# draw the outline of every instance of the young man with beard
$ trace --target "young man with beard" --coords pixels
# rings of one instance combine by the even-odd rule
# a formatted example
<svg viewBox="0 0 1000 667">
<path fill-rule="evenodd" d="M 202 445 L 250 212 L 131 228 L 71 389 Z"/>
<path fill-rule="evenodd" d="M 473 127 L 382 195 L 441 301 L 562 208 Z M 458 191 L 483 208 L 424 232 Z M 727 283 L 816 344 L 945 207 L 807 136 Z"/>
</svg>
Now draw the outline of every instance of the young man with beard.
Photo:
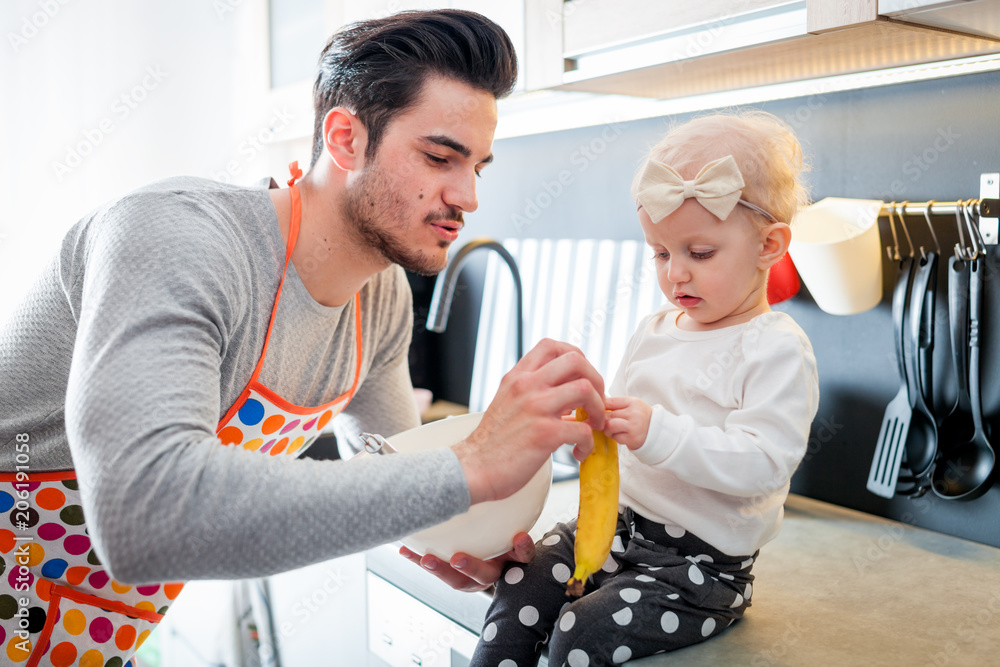
<svg viewBox="0 0 1000 667">
<path fill-rule="evenodd" d="M 445 267 L 448 249 L 477 205 L 475 180 L 491 160 L 497 98 L 509 92 L 516 79 L 516 60 L 510 40 L 497 25 L 473 12 L 411 12 L 349 26 L 332 37 L 321 58 L 314 92 L 316 113 L 312 165 L 304 177 L 294 164 L 288 187 L 243 188 L 190 177 L 151 183 L 93 212 L 68 231 L 59 253 L 0 332 L 0 492 L 5 531 L 34 544 L 23 557 L 24 584 L 3 576 L 0 593 L 21 600 L 31 623 L 19 650 L 65 656 L 126 660 L 174 599 L 180 586 L 162 582 L 264 576 L 370 548 L 450 518 L 479 502 L 505 497 L 522 486 L 562 442 L 589 447 L 591 427 L 603 427 L 603 381 L 576 348 L 549 340 L 538 345 L 509 373 L 475 433 L 451 448 L 351 463 L 296 459 L 335 416 L 338 434 L 395 433 L 419 424 L 406 363 L 412 325 L 411 297 L 403 269 L 432 275 Z M 440 562 L 423 562 L 455 587 L 480 587 L 496 578 L 499 564 L 472 561 L 464 575 Z M 591 426 L 560 418 L 578 404 L 597 417 Z M 107 644 L 108 619 L 117 641 Z M 4 636 L 18 632 L 16 616 Z M 20 464 L 30 450 L 30 471 Z M 31 510 L 15 517 L 20 503 Z"/>
</svg>

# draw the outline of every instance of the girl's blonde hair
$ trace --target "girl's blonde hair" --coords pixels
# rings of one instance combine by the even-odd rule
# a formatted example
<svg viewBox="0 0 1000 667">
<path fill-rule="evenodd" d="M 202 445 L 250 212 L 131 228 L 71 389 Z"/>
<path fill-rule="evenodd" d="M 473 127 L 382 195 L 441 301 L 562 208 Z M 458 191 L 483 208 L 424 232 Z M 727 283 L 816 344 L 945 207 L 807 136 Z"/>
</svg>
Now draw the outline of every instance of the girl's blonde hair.
<svg viewBox="0 0 1000 667">
<path fill-rule="evenodd" d="M 641 174 L 648 160 L 656 160 L 672 167 L 685 179 L 693 179 L 705 164 L 728 155 L 733 155 L 745 182 L 742 199 L 761 207 L 780 221 L 790 223 L 796 212 L 808 202 L 808 193 L 799 176 L 806 170 L 801 145 L 789 126 L 771 113 L 754 109 L 744 109 L 701 116 L 670 129 L 665 137 L 651 149 L 637 171 L 632 183 L 631 194 L 635 200 Z M 746 211 L 759 223 L 767 223 L 766 217 L 739 205 L 738 210 Z"/>
</svg>

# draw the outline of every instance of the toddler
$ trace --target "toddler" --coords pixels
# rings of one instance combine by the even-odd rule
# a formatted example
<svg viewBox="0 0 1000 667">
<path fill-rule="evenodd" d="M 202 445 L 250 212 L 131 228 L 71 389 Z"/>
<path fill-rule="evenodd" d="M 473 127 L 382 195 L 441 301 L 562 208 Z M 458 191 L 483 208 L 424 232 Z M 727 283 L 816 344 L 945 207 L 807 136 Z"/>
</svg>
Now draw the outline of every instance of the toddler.
<svg viewBox="0 0 1000 667">
<path fill-rule="evenodd" d="M 670 305 L 639 322 L 606 400 L 606 433 L 619 442 L 621 474 L 618 523 L 610 556 L 579 598 L 567 598 L 565 588 L 574 566 L 574 522 L 558 525 L 538 542 L 536 557 L 528 564 L 512 563 L 498 582 L 472 665 L 509 667 L 535 665 L 546 642 L 550 666 L 611 665 L 696 643 L 718 634 L 741 617 L 752 601 L 752 568 L 760 548 L 778 534 L 791 476 L 803 457 L 819 398 L 815 358 L 806 335 L 786 313 L 771 312 L 766 297 L 767 272 L 786 252 L 790 239 L 789 221 L 806 198 L 799 180 L 803 156 L 798 142 L 786 125 L 766 112 L 750 111 L 701 117 L 673 129 L 649 154 L 631 187 L 643 235 L 653 253 L 659 285 Z"/>
</svg>

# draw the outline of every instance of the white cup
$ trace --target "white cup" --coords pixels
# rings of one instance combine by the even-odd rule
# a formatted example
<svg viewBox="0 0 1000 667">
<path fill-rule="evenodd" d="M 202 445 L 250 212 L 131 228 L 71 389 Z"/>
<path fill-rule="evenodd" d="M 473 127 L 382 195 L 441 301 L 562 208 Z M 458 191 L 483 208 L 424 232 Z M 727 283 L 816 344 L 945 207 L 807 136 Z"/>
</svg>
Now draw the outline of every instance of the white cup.
<svg viewBox="0 0 1000 667">
<path fill-rule="evenodd" d="M 838 315 L 849 315 L 863 312 L 876 306 L 882 299 L 882 255 L 877 220 L 883 201 L 828 197 L 799 211 L 792 223 L 792 239 L 789 250 L 796 268 L 818 306 L 827 313 Z"/>
</svg>

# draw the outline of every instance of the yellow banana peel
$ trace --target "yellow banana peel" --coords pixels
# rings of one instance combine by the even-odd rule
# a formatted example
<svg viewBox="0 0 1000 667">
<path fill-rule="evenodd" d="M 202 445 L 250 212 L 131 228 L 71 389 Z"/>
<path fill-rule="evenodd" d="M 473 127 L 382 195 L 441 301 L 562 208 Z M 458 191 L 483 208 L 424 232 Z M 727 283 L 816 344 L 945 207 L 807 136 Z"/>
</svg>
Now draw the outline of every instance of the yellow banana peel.
<svg viewBox="0 0 1000 667">
<path fill-rule="evenodd" d="M 590 576 L 600 570 L 609 556 L 617 524 L 619 480 L 618 455 L 618 444 L 602 431 L 593 430 L 594 449 L 580 465 L 580 497 L 575 546 L 575 570 L 572 577 L 567 583 L 567 596 L 579 596 L 583 594 L 585 583 Z M 583 408 L 576 408 L 576 421 L 584 421 L 588 417 Z"/>
</svg>

